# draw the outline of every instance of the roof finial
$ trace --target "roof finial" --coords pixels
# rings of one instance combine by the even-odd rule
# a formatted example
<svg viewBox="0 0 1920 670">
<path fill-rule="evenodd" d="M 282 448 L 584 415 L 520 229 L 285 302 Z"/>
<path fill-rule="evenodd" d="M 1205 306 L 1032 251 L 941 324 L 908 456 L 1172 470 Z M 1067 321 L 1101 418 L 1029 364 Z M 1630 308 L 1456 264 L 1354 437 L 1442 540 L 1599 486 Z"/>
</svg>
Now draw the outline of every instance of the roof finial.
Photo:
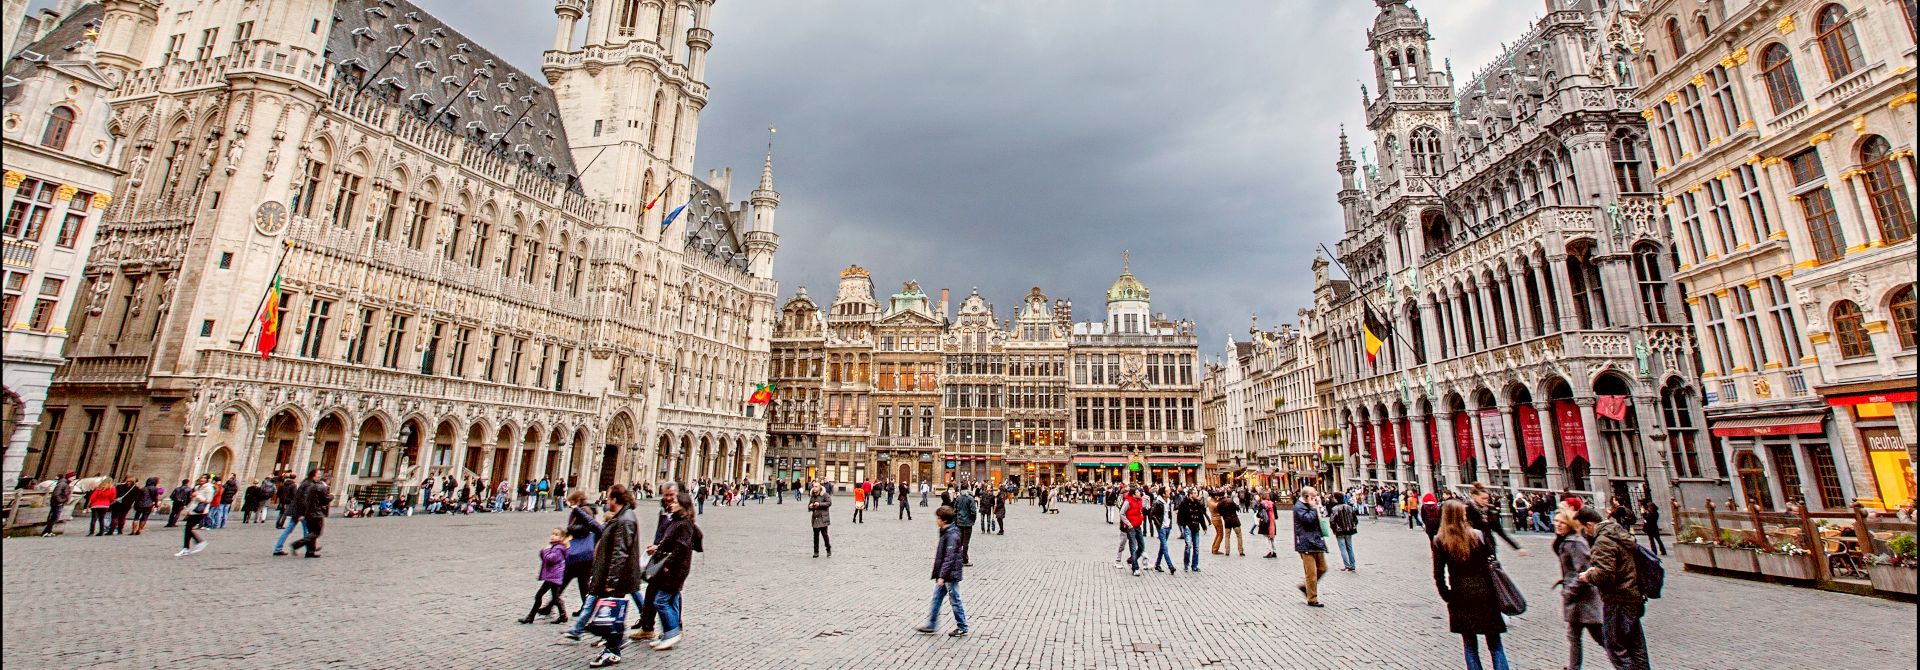
<svg viewBox="0 0 1920 670">
<path fill-rule="evenodd" d="M 1130 251 L 1123 250 L 1122 257 L 1123 255 L 1123 274 L 1130 274 Z"/>
<path fill-rule="evenodd" d="M 766 156 L 759 186 L 759 190 L 773 191 L 772 168 L 772 157 L 774 141 L 775 128 L 770 125 Z"/>
</svg>

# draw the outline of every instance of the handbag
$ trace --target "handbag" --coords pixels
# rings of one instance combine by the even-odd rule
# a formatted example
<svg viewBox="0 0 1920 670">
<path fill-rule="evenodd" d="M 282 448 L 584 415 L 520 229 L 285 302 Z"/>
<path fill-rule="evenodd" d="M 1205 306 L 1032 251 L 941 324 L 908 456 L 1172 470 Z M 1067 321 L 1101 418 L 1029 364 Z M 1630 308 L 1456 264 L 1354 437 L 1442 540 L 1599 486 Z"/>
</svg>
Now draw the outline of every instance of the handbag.
<svg viewBox="0 0 1920 670">
<path fill-rule="evenodd" d="M 1320 519 L 1321 534 L 1325 537 L 1330 538 L 1334 536 L 1329 519 L 1323 514 Z"/>
<path fill-rule="evenodd" d="M 1525 613 L 1527 604 L 1518 587 L 1502 568 L 1497 558 L 1489 557 L 1489 566 L 1491 579 L 1501 613 L 1508 616 L 1518 616 Z"/>
<path fill-rule="evenodd" d="M 629 599 L 626 595 L 618 597 L 602 597 L 597 600 L 587 622 L 586 628 L 591 632 L 598 634 L 607 635 L 615 632 L 615 626 L 624 626 Z"/>
<path fill-rule="evenodd" d="M 659 553 L 644 568 L 641 576 L 644 581 L 650 582 L 654 581 L 663 569 L 666 563 L 667 553 Z"/>
</svg>

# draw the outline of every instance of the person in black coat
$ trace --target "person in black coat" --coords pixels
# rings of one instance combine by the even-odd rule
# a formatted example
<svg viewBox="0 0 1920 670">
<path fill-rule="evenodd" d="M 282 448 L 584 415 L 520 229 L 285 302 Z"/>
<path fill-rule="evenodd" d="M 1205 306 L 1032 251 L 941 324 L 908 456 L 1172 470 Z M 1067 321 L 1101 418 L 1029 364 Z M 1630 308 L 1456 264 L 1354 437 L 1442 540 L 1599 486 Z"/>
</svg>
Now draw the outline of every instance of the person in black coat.
<svg viewBox="0 0 1920 670">
<path fill-rule="evenodd" d="M 666 650 L 676 645 L 681 636 L 682 620 L 680 615 L 682 600 L 681 595 L 692 566 L 692 553 L 703 551 L 703 533 L 695 523 L 693 509 L 677 496 L 670 504 L 671 518 L 659 542 L 645 549 L 652 562 L 661 564 L 657 574 L 648 582 L 655 592 L 653 606 L 658 615 L 661 629 L 659 639 L 650 645 L 655 650 Z"/>
<path fill-rule="evenodd" d="M 1469 526 L 1485 535 L 1489 544 L 1489 550 L 1497 555 L 1497 547 L 1492 546 L 1491 541 L 1496 536 L 1515 550 L 1520 557 L 1527 557 L 1530 553 L 1518 544 L 1506 531 L 1500 521 L 1498 508 L 1492 503 L 1490 491 L 1478 482 L 1474 482 L 1469 495 L 1470 503 L 1466 511 Z"/>
<path fill-rule="evenodd" d="M 174 527 L 178 525 L 178 520 L 185 511 L 185 506 L 191 499 L 193 488 L 188 480 L 182 479 L 180 485 L 174 488 L 167 496 L 171 503 L 166 527 Z"/>
<path fill-rule="evenodd" d="M 609 509 L 615 515 L 603 528 L 603 533 L 595 547 L 588 589 L 596 598 L 620 598 L 632 593 L 635 589 L 640 571 L 636 518 L 632 509 L 633 499 L 631 492 L 623 485 L 616 484 L 608 490 Z M 605 644 L 602 654 L 590 663 L 591 668 L 618 663 L 625 640 L 624 618 L 617 618 L 606 631 L 600 632 Z"/>
<path fill-rule="evenodd" d="M 942 601 L 951 600 L 956 627 L 949 635 L 953 637 L 966 637 L 969 633 L 969 624 L 958 588 L 963 577 L 962 542 L 959 530 L 954 524 L 957 514 L 953 508 L 944 506 L 935 511 L 939 538 L 930 577 L 937 582 L 927 623 L 915 631 L 928 635 L 936 632 Z"/>
<path fill-rule="evenodd" d="M 1491 565 L 1494 555 L 1490 539 L 1486 533 L 1474 529 L 1468 521 L 1468 504 L 1458 501 L 1450 501 L 1442 506 L 1441 525 L 1433 541 L 1432 552 L 1433 579 L 1440 596 L 1447 606 L 1450 631 L 1461 636 L 1468 670 L 1482 670 L 1478 638 L 1484 636 L 1496 670 L 1503 670 L 1508 667 L 1500 636 L 1506 629 L 1494 585 Z"/>
<path fill-rule="evenodd" d="M 310 472 L 308 478 L 296 491 L 303 516 L 301 520 L 305 534 L 290 547 L 297 552 L 305 548 L 304 558 L 320 557 L 317 541 L 324 531 L 325 517 L 331 505 L 331 495 L 326 473 L 316 470 Z"/>
<path fill-rule="evenodd" d="M 1182 567 L 1191 572 L 1198 572 L 1202 530 L 1208 521 L 1205 503 L 1201 499 L 1201 495 L 1197 489 L 1188 492 L 1176 505 L 1175 522 L 1181 532 L 1181 537 L 1184 543 Z"/>
</svg>

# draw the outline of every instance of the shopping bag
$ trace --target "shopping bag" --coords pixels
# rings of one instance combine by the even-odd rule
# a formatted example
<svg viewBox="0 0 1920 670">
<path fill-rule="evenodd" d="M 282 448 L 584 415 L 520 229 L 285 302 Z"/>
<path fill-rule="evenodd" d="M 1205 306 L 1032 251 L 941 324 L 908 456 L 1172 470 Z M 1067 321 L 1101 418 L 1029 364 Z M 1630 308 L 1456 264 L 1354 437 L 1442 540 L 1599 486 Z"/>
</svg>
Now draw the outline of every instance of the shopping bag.
<svg viewBox="0 0 1920 670">
<path fill-rule="evenodd" d="M 602 597 L 595 602 L 593 610 L 589 615 L 587 626 L 588 631 L 598 634 L 610 634 L 614 632 L 616 626 L 624 626 L 629 599 L 626 595 L 619 597 Z"/>
</svg>

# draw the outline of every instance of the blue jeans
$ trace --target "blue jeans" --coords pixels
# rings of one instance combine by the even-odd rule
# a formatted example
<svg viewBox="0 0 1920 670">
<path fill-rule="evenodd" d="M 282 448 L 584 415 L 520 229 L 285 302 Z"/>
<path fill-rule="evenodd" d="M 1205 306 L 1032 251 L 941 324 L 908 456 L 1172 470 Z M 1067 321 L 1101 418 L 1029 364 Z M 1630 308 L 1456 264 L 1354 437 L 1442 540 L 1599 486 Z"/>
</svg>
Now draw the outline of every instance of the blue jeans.
<svg viewBox="0 0 1920 670">
<path fill-rule="evenodd" d="M 1201 526 L 1196 525 L 1183 528 L 1182 537 L 1184 541 L 1183 556 L 1184 568 L 1190 571 L 1198 571 L 1200 558 Z"/>
<path fill-rule="evenodd" d="M 1162 527 L 1157 531 L 1158 547 L 1158 553 L 1155 560 L 1155 566 L 1157 570 L 1163 563 L 1170 569 L 1174 568 L 1175 564 L 1169 553 L 1167 543 L 1171 529 L 1167 527 Z"/>
<path fill-rule="evenodd" d="M 288 521 L 278 539 L 274 547 L 274 552 L 279 553 L 283 551 L 287 539 L 292 532 L 297 528 L 304 529 L 304 519 L 301 517 L 289 517 Z"/>
<path fill-rule="evenodd" d="M 936 585 L 928 618 L 925 628 L 937 628 L 942 601 L 950 598 L 957 631 L 969 631 L 968 623 L 963 603 L 957 588 L 958 581 L 950 581 Z"/>
<path fill-rule="evenodd" d="M 1340 535 L 1336 534 L 1335 538 L 1340 552 L 1345 569 L 1350 570 L 1355 570 L 1355 560 L 1354 551 L 1352 543 L 1352 535 Z"/>
<path fill-rule="evenodd" d="M 212 512 L 209 517 L 209 527 L 216 528 L 223 528 L 231 505 L 222 504 L 213 507 Z"/>
<path fill-rule="evenodd" d="M 1126 535 L 1128 550 L 1130 569 L 1136 572 L 1139 570 L 1139 559 L 1144 550 L 1144 539 L 1142 529 L 1136 526 L 1127 529 Z"/>
<path fill-rule="evenodd" d="M 587 623 L 591 616 L 594 606 L 598 599 L 598 596 L 592 595 L 587 595 L 583 603 L 581 609 L 581 615 L 575 618 L 569 632 L 575 635 L 583 634 Z"/>
<path fill-rule="evenodd" d="M 1484 670 L 1479 650 L 1478 637 L 1474 634 L 1462 634 L 1466 665 L 1469 670 Z M 1498 634 L 1487 634 L 1486 639 L 1488 649 L 1492 657 L 1494 670 L 1509 670 L 1508 662 Z"/>
<path fill-rule="evenodd" d="M 682 599 L 680 593 L 672 593 L 660 592 L 655 595 L 653 602 L 655 610 L 658 614 L 661 631 L 659 638 L 663 640 L 678 636 L 681 630 L 681 609 Z"/>
</svg>

